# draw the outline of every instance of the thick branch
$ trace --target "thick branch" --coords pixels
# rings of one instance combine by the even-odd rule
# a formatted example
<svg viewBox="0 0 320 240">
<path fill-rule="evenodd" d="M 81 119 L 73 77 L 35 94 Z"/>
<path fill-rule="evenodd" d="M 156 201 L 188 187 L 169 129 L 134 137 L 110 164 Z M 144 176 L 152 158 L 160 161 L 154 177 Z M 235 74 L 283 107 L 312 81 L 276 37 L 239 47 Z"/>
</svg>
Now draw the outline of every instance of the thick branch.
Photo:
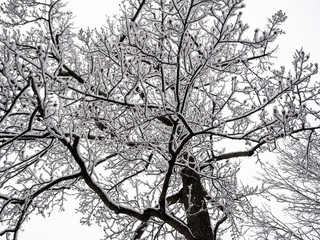
<svg viewBox="0 0 320 240">
<path fill-rule="evenodd" d="M 228 217 L 226 216 L 228 215 L 224 215 L 224 217 L 217 222 L 213 231 L 213 240 L 216 240 L 217 239 L 217 235 L 218 229 L 221 224 L 226 221 Z"/>
<path fill-rule="evenodd" d="M 124 214 L 135 218 L 141 221 L 145 222 L 153 216 L 158 218 L 162 220 L 166 223 L 170 225 L 182 234 L 189 240 L 194 239 L 194 238 L 189 229 L 184 223 L 177 219 L 169 215 L 164 211 L 160 209 L 156 209 L 152 208 L 147 209 L 143 212 L 140 212 L 133 209 L 117 203 L 108 197 L 107 193 L 92 179 L 81 156 L 78 151 L 78 145 L 81 137 L 75 137 L 74 142 L 72 145 L 64 138 L 59 140 L 68 148 L 81 170 L 81 175 L 86 183 L 99 197 L 106 206 L 117 214 Z"/>
<path fill-rule="evenodd" d="M 215 162 L 232 158 L 243 157 L 248 157 L 253 155 L 258 148 L 262 146 L 262 145 L 266 143 L 263 139 L 262 141 L 257 144 L 252 148 L 246 151 L 242 151 L 234 152 L 223 154 L 219 156 L 215 156 L 212 158 L 206 161 L 204 165 L 201 168 L 201 170 L 206 167 L 210 164 L 212 163 L 210 162 Z"/>
</svg>

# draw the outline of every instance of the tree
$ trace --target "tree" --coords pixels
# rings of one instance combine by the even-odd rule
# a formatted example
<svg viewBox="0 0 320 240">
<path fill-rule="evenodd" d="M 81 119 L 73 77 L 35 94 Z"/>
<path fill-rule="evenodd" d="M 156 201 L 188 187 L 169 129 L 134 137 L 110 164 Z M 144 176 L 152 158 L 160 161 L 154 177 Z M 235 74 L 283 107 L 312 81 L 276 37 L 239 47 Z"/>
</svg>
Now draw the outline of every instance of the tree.
<svg viewBox="0 0 320 240">
<path fill-rule="evenodd" d="M 1 7 L 3 32 L 1 36 L 1 106 L 0 113 L 1 185 L 0 192 L 2 229 L 0 234 L 15 239 L 23 223 L 32 212 L 46 214 L 56 207 L 62 208 L 67 195 L 71 195 L 79 200 L 79 210 L 84 214 L 83 223 L 89 223 L 94 220 L 104 226 L 107 239 L 163 239 L 166 235 L 179 239 L 218 239 L 228 231 L 236 239 L 246 230 L 241 221 L 251 210 L 246 198 L 257 190 L 237 184 L 238 158 L 249 158 L 257 152 L 272 149 L 279 139 L 303 132 L 316 130 L 319 126 L 307 120 L 318 112 L 309 106 L 316 104 L 318 85 L 310 79 L 318 70 L 318 65 L 308 63 L 309 55 L 300 50 L 294 54 L 293 72 L 287 72 L 285 68 L 273 69 L 271 59 L 275 50 L 272 44 L 283 32 L 279 27 L 287 18 L 281 10 L 269 19 L 265 30 L 256 29 L 253 34 L 246 34 L 248 26 L 241 21 L 241 8 L 245 7 L 242 0 L 157 0 L 125 1 L 123 14 L 116 19 L 107 21 L 107 27 L 97 30 L 82 30 L 77 34 L 72 30 L 71 13 L 63 11 L 63 3 L 59 1 L 10 0 Z"/>
<path fill-rule="evenodd" d="M 320 145 L 319 131 L 311 131 L 299 134 L 299 138 L 294 138 L 286 140 L 279 149 L 279 157 L 277 167 L 271 164 L 266 164 L 264 168 L 264 173 L 262 177 L 267 187 L 266 197 L 270 198 L 274 198 L 280 203 L 284 205 L 284 211 L 288 220 L 281 219 L 274 211 L 264 209 L 256 212 L 253 223 L 260 228 L 258 232 L 260 236 L 264 236 L 264 239 L 270 239 L 271 236 L 277 239 L 319 239 L 320 235 L 320 228 L 319 224 L 320 220 L 319 183 L 320 168 L 319 157 Z"/>
</svg>

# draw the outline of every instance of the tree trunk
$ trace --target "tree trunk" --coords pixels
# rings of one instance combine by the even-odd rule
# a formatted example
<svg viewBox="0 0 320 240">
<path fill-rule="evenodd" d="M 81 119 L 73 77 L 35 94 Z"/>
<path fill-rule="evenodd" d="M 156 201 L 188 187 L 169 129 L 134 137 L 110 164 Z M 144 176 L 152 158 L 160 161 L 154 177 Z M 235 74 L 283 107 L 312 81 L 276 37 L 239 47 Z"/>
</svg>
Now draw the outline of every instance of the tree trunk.
<svg viewBox="0 0 320 240">
<path fill-rule="evenodd" d="M 196 172 L 190 168 L 184 168 L 181 174 L 183 186 L 181 199 L 183 203 L 186 210 L 187 216 L 187 223 L 189 228 L 197 240 L 213 240 L 213 231 L 211 226 L 209 214 L 207 209 L 206 200 L 206 191 L 204 190 L 200 180 L 200 176 Z"/>
</svg>

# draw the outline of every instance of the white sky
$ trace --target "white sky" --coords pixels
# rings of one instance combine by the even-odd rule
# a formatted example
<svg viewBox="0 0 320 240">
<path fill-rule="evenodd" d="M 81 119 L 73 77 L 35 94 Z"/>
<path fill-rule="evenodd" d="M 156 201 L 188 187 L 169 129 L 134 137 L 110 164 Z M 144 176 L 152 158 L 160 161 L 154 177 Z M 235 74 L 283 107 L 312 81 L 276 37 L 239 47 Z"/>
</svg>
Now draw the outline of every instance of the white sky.
<svg viewBox="0 0 320 240">
<path fill-rule="evenodd" d="M 283 27 L 287 35 L 282 35 L 277 42 L 280 47 L 278 60 L 282 65 L 286 65 L 290 64 L 295 49 L 299 49 L 303 46 L 305 51 L 311 53 L 311 62 L 320 62 L 320 29 L 319 25 L 320 21 L 320 1 L 318 0 L 254 0 L 245 0 L 246 6 L 243 17 L 243 21 L 249 23 L 252 33 L 256 27 L 262 29 L 267 24 L 266 19 L 279 10 L 283 10 L 287 14 L 288 18 Z M 98 240 L 103 238 L 103 229 L 98 227 L 92 226 L 91 227 L 83 226 L 79 223 L 80 215 L 74 215 L 75 211 L 71 205 L 66 206 L 66 212 L 54 212 L 50 218 L 45 219 L 39 216 L 32 217 L 28 222 L 23 225 L 25 231 L 20 233 L 18 240 L 68 240 L 72 239 L 83 240 Z M 101 27 L 105 21 L 105 14 L 112 15 L 119 7 L 120 0 L 93 0 L 87 1 L 73 0 L 69 0 L 68 9 L 74 13 L 75 17 L 75 26 L 80 28 L 95 27 Z M 0 240 L 5 239 L 0 237 Z"/>
<path fill-rule="evenodd" d="M 284 64 L 291 61 L 294 50 L 303 46 L 306 52 L 312 52 L 311 59 L 320 63 L 320 49 L 319 45 L 320 35 L 320 29 L 319 25 L 320 21 L 320 0 L 315 0 L 245 0 L 246 7 L 243 11 L 243 21 L 249 24 L 250 28 L 249 31 L 253 32 L 256 27 L 262 29 L 267 23 L 267 17 L 270 17 L 279 10 L 284 11 L 288 17 L 286 21 L 283 25 L 286 34 L 279 37 L 277 41 L 280 47 L 279 54 L 279 59 L 283 65 Z M 69 0 L 68 8 L 75 14 L 75 26 L 79 28 L 96 27 L 102 27 L 107 15 L 112 16 L 119 8 L 120 0 L 93 0 L 87 1 Z"/>
</svg>

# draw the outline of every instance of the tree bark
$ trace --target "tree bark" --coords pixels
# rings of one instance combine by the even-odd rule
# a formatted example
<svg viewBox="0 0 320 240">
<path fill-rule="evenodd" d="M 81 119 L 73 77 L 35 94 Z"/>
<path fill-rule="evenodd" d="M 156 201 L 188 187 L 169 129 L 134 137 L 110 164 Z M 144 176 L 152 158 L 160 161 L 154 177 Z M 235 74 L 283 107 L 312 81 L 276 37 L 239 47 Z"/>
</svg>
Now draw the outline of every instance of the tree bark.
<svg viewBox="0 0 320 240">
<path fill-rule="evenodd" d="M 185 167 L 181 173 L 183 186 L 181 199 L 183 203 L 186 210 L 187 216 L 187 224 L 192 233 L 195 237 L 196 240 L 213 240 L 213 231 L 211 225 L 205 197 L 206 197 L 206 192 L 203 187 L 201 183 L 199 174 L 190 168 Z"/>
</svg>

